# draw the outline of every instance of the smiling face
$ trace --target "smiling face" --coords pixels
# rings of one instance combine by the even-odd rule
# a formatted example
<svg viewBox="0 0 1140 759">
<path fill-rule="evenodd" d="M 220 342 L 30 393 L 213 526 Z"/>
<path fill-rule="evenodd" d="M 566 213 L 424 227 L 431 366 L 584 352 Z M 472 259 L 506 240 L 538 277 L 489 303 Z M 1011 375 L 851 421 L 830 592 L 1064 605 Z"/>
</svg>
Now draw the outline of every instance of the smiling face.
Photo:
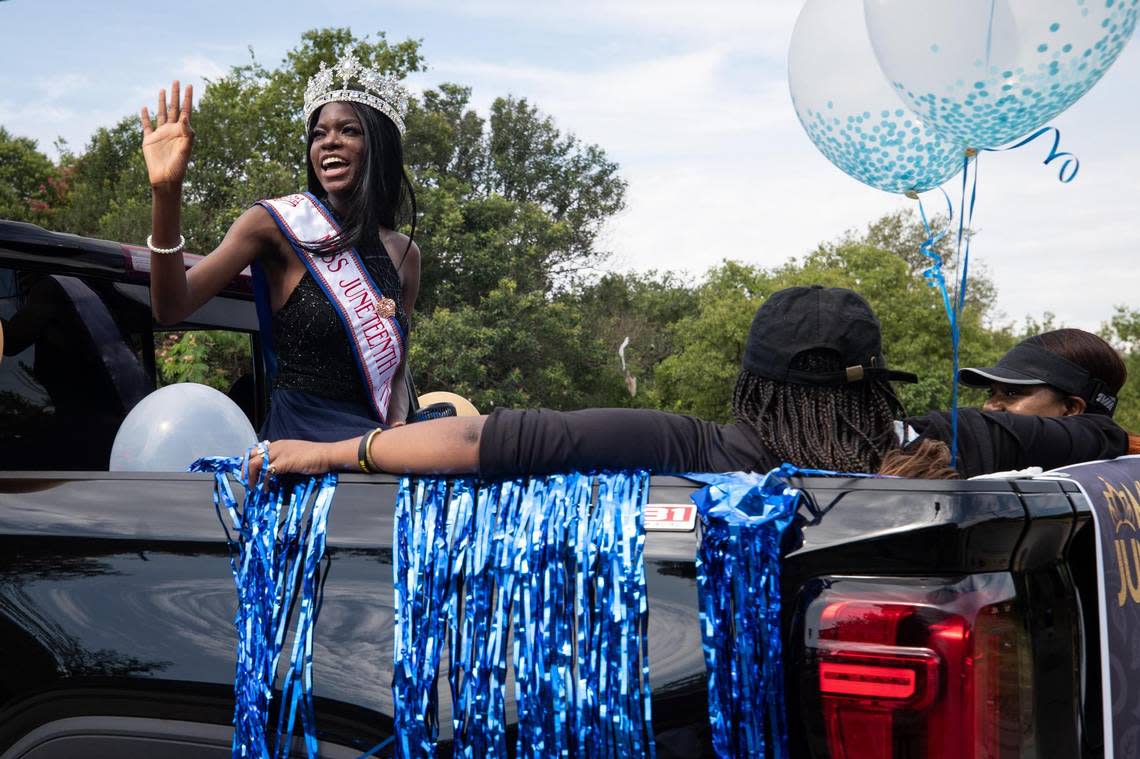
<svg viewBox="0 0 1140 759">
<path fill-rule="evenodd" d="M 1052 416 L 1062 416 L 1083 411 L 1083 404 L 1080 411 L 1075 411 L 1073 401 L 1080 400 L 1073 397 L 1067 397 L 1049 385 L 1018 385 L 995 382 L 990 385 L 990 394 L 982 409 L 986 411 L 999 411 L 1027 415 Z"/>
<path fill-rule="evenodd" d="M 309 156 L 315 175 L 333 204 L 337 206 L 337 199 L 352 191 L 363 169 L 366 156 L 365 139 L 362 125 L 354 110 L 347 102 L 333 102 L 322 107 L 310 134 Z"/>
</svg>

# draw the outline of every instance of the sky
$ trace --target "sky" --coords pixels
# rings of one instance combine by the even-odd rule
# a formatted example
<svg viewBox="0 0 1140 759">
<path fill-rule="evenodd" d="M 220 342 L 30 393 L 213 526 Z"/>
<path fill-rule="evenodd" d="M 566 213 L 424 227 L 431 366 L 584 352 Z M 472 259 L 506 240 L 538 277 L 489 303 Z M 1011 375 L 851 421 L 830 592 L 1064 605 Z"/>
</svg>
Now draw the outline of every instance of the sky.
<svg viewBox="0 0 1140 759">
<path fill-rule="evenodd" d="M 899 208 L 914 208 L 915 202 L 862 185 L 833 167 L 813 146 L 797 120 L 788 95 L 786 58 L 801 0 L 579 0 L 575 2 L 506 0 L 421 0 L 251 3 L 204 0 L 175 5 L 124 0 L 95 4 L 73 0 L 0 0 L 0 124 L 16 135 L 31 137 L 52 157 L 58 136 L 78 151 L 94 131 L 149 103 L 175 77 L 201 88 L 253 54 L 264 64 L 276 65 L 307 28 L 347 25 L 358 35 L 386 32 L 388 40 L 419 39 L 428 70 L 408 78 L 414 92 L 448 81 L 472 87 L 474 105 L 483 115 L 497 96 L 526 97 L 566 131 L 604 148 L 628 182 L 626 208 L 608 223 L 600 242 L 612 252 L 611 270 L 682 270 L 696 282 L 709 267 L 726 258 L 773 267 Z M 1140 124 L 1140 44 L 1131 43 L 1097 87 L 1052 122 L 1063 133 L 1062 148 L 1081 158 L 1080 175 L 1070 185 L 1057 182 L 1055 168 L 1040 165 L 1050 147 L 1043 140 L 1019 150 L 983 156 L 980 167 L 970 268 L 983 270 L 998 286 L 998 323 L 1014 323 L 1052 311 L 1063 325 L 1095 329 L 1122 303 L 1135 307 L 1140 289 L 1140 147 L 1134 137 Z M 940 197 L 926 196 L 932 207 L 946 207 Z"/>
</svg>

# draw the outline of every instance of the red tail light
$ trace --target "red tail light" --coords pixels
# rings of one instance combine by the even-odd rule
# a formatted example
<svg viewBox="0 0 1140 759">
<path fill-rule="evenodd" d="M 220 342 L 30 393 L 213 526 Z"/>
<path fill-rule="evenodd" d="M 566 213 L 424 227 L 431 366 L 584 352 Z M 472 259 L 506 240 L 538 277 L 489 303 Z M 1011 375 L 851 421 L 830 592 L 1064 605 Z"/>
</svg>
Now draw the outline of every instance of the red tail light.
<svg viewBox="0 0 1140 759">
<path fill-rule="evenodd" d="M 819 718 L 814 744 L 832 759 L 900 759 L 907 756 L 931 759 L 985 759 L 1022 756 L 1023 702 L 1028 702 L 1031 688 L 1027 638 L 1019 630 L 1012 606 L 1013 588 L 1006 575 L 977 575 L 954 582 L 919 580 L 882 581 L 831 579 L 805 610 L 806 673 L 800 683 L 809 724 Z"/>
</svg>

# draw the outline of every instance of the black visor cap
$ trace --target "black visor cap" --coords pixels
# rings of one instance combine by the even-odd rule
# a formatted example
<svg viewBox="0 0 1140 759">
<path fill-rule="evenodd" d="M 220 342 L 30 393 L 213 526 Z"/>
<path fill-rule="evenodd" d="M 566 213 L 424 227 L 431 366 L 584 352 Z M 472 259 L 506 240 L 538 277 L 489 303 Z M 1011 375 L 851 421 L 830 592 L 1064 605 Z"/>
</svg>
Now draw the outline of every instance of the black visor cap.
<svg viewBox="0 0 1140 759">
<path fill-rule="evenodd" d="M 1101 381 L 1091 377 L 1087 370 L 1057 354 L 1036 345 L 1022 342 L 1012 348 L 992 367 L 962 369 L 959 373 L 959 381 L 964 385 L 984 388 L 995 382 L 1011 385 L 1049 385 L 1066 395 L 1076 396 L 1085 400 L 1090 412 L 1112 415 L 1117 399 L 1105 389 Z"/>
</svg>

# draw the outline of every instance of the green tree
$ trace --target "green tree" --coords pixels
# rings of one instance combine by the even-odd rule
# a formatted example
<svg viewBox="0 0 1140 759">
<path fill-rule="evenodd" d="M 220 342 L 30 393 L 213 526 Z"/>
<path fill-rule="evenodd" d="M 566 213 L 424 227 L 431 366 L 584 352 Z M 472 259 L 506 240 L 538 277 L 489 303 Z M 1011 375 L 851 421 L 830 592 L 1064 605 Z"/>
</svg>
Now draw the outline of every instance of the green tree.
<svg viewBox="0 0 1140 759">
<path fill-rule="evenodd" d="M 1127 370 L 1127 379 L 1118 397 L 1118 405 L 1114 417 L 1121 426 L 1133 433 L 1140 433 L 1140 309 L 1131 309 L 1124 306 L 1117 306 L 1114 315 L 1102 328 L 1100 334 L 1120 351 Z"/>
<path fill-rule="evenodd" d="M 250 338 L 246 335 L 232 332 L 203 330 L 197 331 L 164 333 L 156 339 L 156 357 L 160 386 L 180 382 L 193 382 L 209 385 L 224 392 L 228 391 L 233 382 L 243 374 L 250 372 L 252 366 Z"/>
<path fill-rule="evenodd" d="M 0 219 L 38 223 L 49 223 L 65 189 L 61 176 L 50 160 L 38 150 L 36 141 L 25 137 L 12 136 L 5 128 L 0 127 Z"/>
<path fill-rule="evenodd" d="M 618 367 L 605 359 L 605 347 L 583 322 L 579 311 L 569 299 L 551 300 L 540 291 L 524 291 L 509 279 L 504 279 L 476 306 L 464 305 L 454 308 L 440 307 L 419 322 L 411 348 L 411 364 L 417 368 L 416 381 L 419 391 L 447 389 L 469 398 L 484 414 L 497 406 L 522 407 L 544 406 L 563 409 L 611 405 L 624 389 Z"/>
<path fill-rule="evenodd" d="M 698 292 L 698 311 L 674 325 L 680 350 L 660 363 L 654 380 L 662 407 L 721 420 L 729 418 L 732 388 L 753 314 L 768 294 L 784 287 L 815 284 L 855 289 L 869 301 L 882 323 L 885 356 L 890 366 L 913 371 L 921 378 L 917 384 L 895 386 L 910 413 L 950 406 L 951 353 L 948 321 L 939 294 L 915 273 L 914 260 L 897 251 L 867 243 L 873 234 L 861 237 L 848 235 L 837 243 L 825 244 L 801 260 L 795 260 L 769 271 L 730 260 L 712 270 Z M 996 360 L 1014 339 L 1007 331 L 986 326 L 993 307 L 992 288 L 977 274 L 969 286 L 975 291 L 962 316 L 960 345 L 962 366 Z"/>
<path fill-rule="evenodd" d="M 848 248 L 852 246 L 868 246 L 892 253 L 906 264 L 908 271 L 920 278 L 936 263 L 930 254 L 936 254 L 941 260 L 943 277 L 951 294 L 959 283 L 961 271 L 958 266 L 957 245 L 958 230 L 945 215 L 929 218 L 929 230 L 913 211 L 899 210 L 880 217 L 869 224 L 865 232 L 849 231 L 834 243 L 825 243 L 820 246 L 821 250 Z M 990 279 L 974 269 L 967 286 L 966 309 L 980 309 L 988 313 L 996 297 L 996 288 Z M 973 234 L 972 230 L 962 229 L 963 242 Z M 923 252 L 928 238 L 932 244 Z"/>
<path fill-rule="evenodd" d="M 696 289 L 671 272 L 650 272 L 645 274 L 625 273 L 609 273 L 589 285 L 577 289 L 572 296 L 577 302 L 582 323 L 600 342 L 607 371 L 611 367 L 621 367 L 619 348 L 628 340 L 624 353 L 627 374 L 635 383 L 631 386 L 637 393 L 631 394 L 624 375 L 611 404 L 625 406 L 656 407 L 659 401 L 654 368 L 679 348 L 673 325 L 693 312 L 697 306 Z"/>
<path fill-rule="evenodd" d="M 493 102 L 488 120 L 479 116 L 469 107 L 470 89 L 451 83 L 425 92 L 422 101 L 412 105 L 407 121 L 406 157 L 416 179 L 421 216 L 416 234 L 427 257 L 422 282 L 423 308 L 474 306 L 506 277 L 521 290 L 549 293 L 581 282 L 583 276 L 605 262 L 609 252 L 597 247 L 597 236 L 603 222 L 623 207 L 626 184 L 602 149 L 561 132 L 552 120 L 524 99 L 500 98 Z"/>
<path fill-rule="evenodd" d="M 767 295 L 779 287 L 771 274 L 758 267 L 732 261 L 726 261 L 708 272 L 704 282 L 696 291 L 696 309 L 673 324 L 675 352 L 662 360 L 655 369 L 653 400 L 660 408 L 726 422 L 730 415 L 731 393 L 743 353 L 743 348 L 755 310 Z"/>
<path fill-rule="evenodd" d="M 141 138 L 137 116 L 123 118 L 113 127 L 98 129 L 89 141 L 83 153 L 75 156 L 67 156 L 71 174 L 67 203 L 60 208 L 53 227 L 61 231 L 130 243 L 142 243 L 150 230 L 150 193 L 146 170 L 141 155 Z M 183 224 L 189 228 L 195 220 L 193 212 L 187 214 Z"/>
</svg>

